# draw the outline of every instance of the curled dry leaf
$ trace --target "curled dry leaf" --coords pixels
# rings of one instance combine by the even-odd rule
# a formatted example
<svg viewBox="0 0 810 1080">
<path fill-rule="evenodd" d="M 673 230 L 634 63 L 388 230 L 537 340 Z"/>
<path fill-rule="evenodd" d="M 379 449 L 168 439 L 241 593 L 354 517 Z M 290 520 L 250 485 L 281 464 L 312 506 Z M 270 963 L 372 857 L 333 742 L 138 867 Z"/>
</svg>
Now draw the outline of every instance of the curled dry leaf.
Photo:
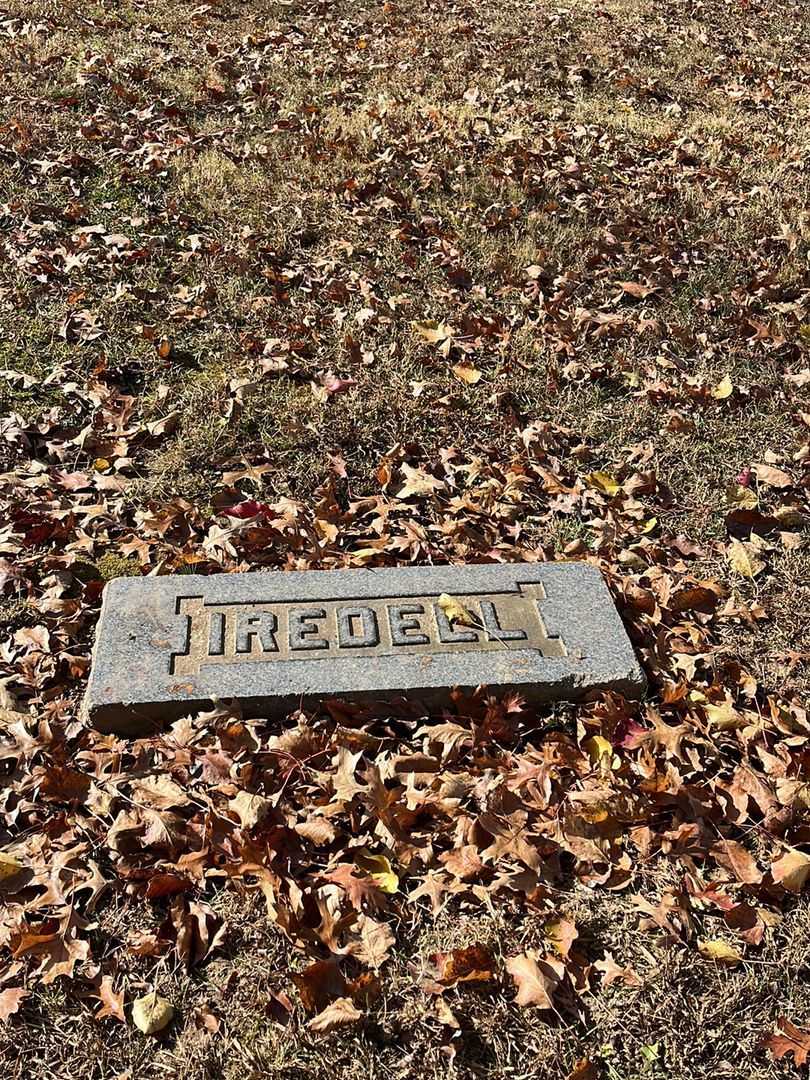
<svg viewBox="0 0 810 1080">
<path fill-rule="evenodd" d="M 26 871 L 26 866 L 13 855 L 0 852 L 0 889 L 6 888 L 10 889 L 15 882 L 20 880 Z"/>
<path fill-rule="evenodd" d="M 390 862 L 385 855 L 369 853 L 361 850 L 355 854 L 355 861 L 358 867 L 366 873 L 381 891 L 390 895 L 396 893 L 399 888 L 399 878 L 393 870 Z"/>
<path fill-rule="evenodd" d="M 712 397 L 717 400 L 724 400 L 730 397 L 734 390 L 734 385 L 729 375 L 725 375 L 718 384 L 713 387 L 710 392 Z"/>
<path fill-rule="evenodd" d="M 322 1011 L 331 1001 L 346 994 L 346 981 L 335 959 L 314 961 L 302 971 L 292 975 L 292 980 L 298 989 L 304 1009 L 310 1013 Z"/>
<path fill-rule="evenodd" d="M 762 463 L 752 465 L 752 471 L 760 482 L 775 488 L 783 488 L 791 486 L 793 482 L 791 477 L 785 472 L 770 465 Z"/>
<path fill-rule="evenodd" d="M 588 1059 L 583 1058 L 576 1062 L 573 1069 L 566 1080 L 599 1080 L 600 1071 L 597 1065 Z"/>
<path fill-rule="evenodd" d="M 473 385 L 480 381 L 483 372 L 470 365 L 462 364 L 458 364 L 453 366 L 452 370 L 454 375 L 458 380 L 468 384 Z"/>
<path fill-rule="evenodd" d="M 734 966 L 741 962 L 743 958 L 741 953 L 734 947 L 719 939 L 705 939 L 698 942 L 698 951 L 703 958 L 728 966 Z"/>
<path fill-rule="evenodd" d="M 362 1018 L 363 1014 L 354 1004 L 351 998 L 343 997 L 335 1000 L 316 1016 L 311 1019 L 307 1025 L 310 1030 L 322 1034 L 327 1033 L 336 1029 L 354 1025 Z"/>
<path fill-rule="evenodd" d="M 544 935 L 553 947 L 563 958 L 568 957 L 573 943 L 579 936 L 574 922 L 568 919 L 561 918 L 547 923 L 544 928 Z"/>
<path fill-rule="evenodd" d="M 481 944 L 475 944 L 470 946 L 453 950 L 449 952 L 433 954 L 430 959 L 433 968 L 435 981 L 445 988 L 454 986 L 460 983 L 479 983 L 492 981 L 495 976 L 495 960 L 490 948 Z"/>
</svg>

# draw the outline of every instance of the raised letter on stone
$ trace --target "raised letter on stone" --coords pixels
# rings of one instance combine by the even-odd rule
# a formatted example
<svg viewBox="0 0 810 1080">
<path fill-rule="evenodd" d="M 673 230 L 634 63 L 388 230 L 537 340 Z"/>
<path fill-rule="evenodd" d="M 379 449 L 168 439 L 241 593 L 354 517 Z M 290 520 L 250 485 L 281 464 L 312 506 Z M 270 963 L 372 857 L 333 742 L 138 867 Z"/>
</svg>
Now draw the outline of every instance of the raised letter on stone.
<svg viewBox="0 0 810 1080">
<path fill-rule="evenodd" d="M 276 616 L 270 611 L 250 613 L 242 612 L 237 614 L 236 627 L 236 653 L 246 653 L 277 652 L 278 648 L 275 636 L 277 625 Z"/>
<path fill-rule="evenodd" d="M 526 631 L 518 629 L 511 630 L 505 629 L 500 626 L 494 602 L 481 600 L 480 604 L 482 621 L 490 639 L 503 640 L 525 640 L 529 637 Z"/>
<path fill-rule="evenodd" d="M 225 617 L 222 612 L 211 612 L 210 619 L 209 633 L 208 656 L 214 656 L 223 655 L 225 650 Z"/>
<path fill-rule="evenodd" d="M 372 607 L 351 607 L 338 609 L 338 643 L 340 648 L 350 648 L 373 647 L 378 646 L 380 642 L 379 631 L 376 613 Z M 355 629 L 356 619 L 360 622 L 359 628 Z"/>
<path fill-rule="evenodd" d="M 421 631 L 420 619 L 409 616 L 424 615 L 424 606 L 420 604 L 399 604 L 388 607 L 389 624 L 392 644 L 396 646 L 403 645 L 425 645 L 430 643 L 429 637 L 422 632 L 414 633 L 408 631 Z"/>
<path fill-rule="evenodd" d="M 307 650 L 319 650 L 328 649 L 329 645 L 327 640 L 312 636 L 318 634 L 319 628 L 312 622 L 326 617 L 326 612 L 324 608 L 313 608 L 309 609 L 294 609 L 289 612 L 289 641 L 290 649 L 294 651 Z"/>
</svg>

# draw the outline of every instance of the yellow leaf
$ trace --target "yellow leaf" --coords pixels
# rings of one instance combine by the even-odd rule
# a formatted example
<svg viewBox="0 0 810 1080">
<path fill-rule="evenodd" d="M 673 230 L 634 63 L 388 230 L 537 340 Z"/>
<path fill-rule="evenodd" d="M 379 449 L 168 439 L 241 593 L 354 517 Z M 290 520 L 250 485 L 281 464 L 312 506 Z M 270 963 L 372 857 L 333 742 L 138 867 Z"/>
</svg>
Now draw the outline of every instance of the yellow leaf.
<svg viewBox="0 0 810 1080">
<path fill-rule="evenodd" d="M 453 366 L 452 370 L 454 374 L 459 380 L 469 384 L 475 384 L 481 379 L 482 375 L 481 371 L 471 366 L 463 364 L 458 364 Z"/>
<path fill-rule="evenodd" d="M 747 548 L 741 541 L 734 539 L 728 547 L 726 553 L 728 561 L 733 569 L 738 573 L 751 580 L 764 569 L 764 563 L 755 555 L 751 554 Z"/>
<path fill-rule="evenodd" d="M 393 894 L 397 892 L 399 887 L 399 879 L 394 871 L 388 858 L 380 854 L 372 854 L 360 851 L 355 856 L 355 864 L 366 872 L 382 891 L 388 894 Z"/>
<path fill-rule="evenodd" d="M 797 530 L 806 527 L 808 523 L 808 518 L 795 507 L 787 506 L 778 507 L 773 510 L 773 516 L 786 531 Z"/>
<path fill-rule="evenodd" d="M 756 492 L 751 488 L 736 484 L 727 485 L 726 494 L 727 501 L 731 504 L 746 509 L 755 509 L 758 504 L 758 498 Z"/>
<path fill-rule="evenodd" d="M 170 1002 L 153 991 L 135 1001 L 132 1008 L 132 1020 L 136 1027 L 145 1034 L 154 1034 L 162 1030 L 170 1023 L 174 1016 L 174 1009 Z"/>
<path fill-rule="evenodd" d="M 698 951 L 703 958 L 713 960 L 719 963 L 731 966 L 741 962 L 744 957 L 732 946 L 720 939 L 705 939 L 698 942 Z"/>
<path fill-rule="evenodd" d="M 0 884 L 15 877 L 25 869 L 25 866 L 21 863 L 13 856 L 0 852 Z"/>
<path fill-rule="evenodd" d="M 353 559 L 359 560 L 361 561 L 372 558 L 379 555 L 381 551 L 377 548 L 369 547 L 358 549 L 349 553 Z"/>
<path fill-rule="evenodd" d="M 723 400 L 729 398 L 733 392 L 734 387 L 729 375 L 726 375 L 711 391 L 711 396 L 718 400 Z"/>
<path fill-rule="evenodd" d="M 771 873 L 774 881 L 780 883 L 789 891 L 796 893 L 801 892 L 805 885 L 810 874 L 810 856 L 794 848 L 790 849 L 771 865 Z"/>
<path fill-rule="evenodd" d="M 610 474 L 603 472 L 595 472 L 588 475 L 587 480 L 590 485 L 611 497 L 615 496 L 622 487 Z"/>
<path fill-rule="evenodd" d="M 451 625 L 455 623 L 470 626 L 474 626 L 478 625 L 477 621 L 471 612 L 457 599 L 447 594 L 441 594 L 438 599 L 438 604 L 444 613 Z"/>
<path fill-rule="evenodd" d="M 103 458 L 96 458 L 93 463 L 94 470 L 100 472 L 110 468 L 110 463 L 107 459 Z"/>
<path fill-rule="evenodd" d="M 613 756 L 613 748 L 611 743 L 601 735 L 594 735 L 583 742 L 583 747 L 587 752 L 592 763 L 595 765 L 603 761 L 610 767 Z"/>
<path fill-rule="evenodd" d="M 416 322 L 412 324 L 416 333 L 426 341 L 432 344 L 437 344 L 451 338 L 454 330 L 449 325 L 441 323 L 424 323 Z"/>
<path fill-rule="evenodd" d="M 720 731 L 735 730 L 745 726 L 746 722 L 745 717 L 735 709 L 730 698 L 726 698 L 721 705 L 706 704 L 704 708 L 710 723 L 713 727 Z"/>
</svg>

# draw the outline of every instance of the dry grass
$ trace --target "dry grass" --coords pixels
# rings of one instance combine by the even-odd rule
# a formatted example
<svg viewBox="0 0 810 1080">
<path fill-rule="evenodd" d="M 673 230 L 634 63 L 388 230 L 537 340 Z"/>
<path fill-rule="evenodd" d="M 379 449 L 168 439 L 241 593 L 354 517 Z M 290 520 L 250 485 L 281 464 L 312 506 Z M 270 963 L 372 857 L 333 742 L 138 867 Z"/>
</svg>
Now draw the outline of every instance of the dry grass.
<svg viewBox="0 0 810 1080">
<path fill-rule="evenodd" d="M 643 980 L 638 989 L 616 985 L 586 997 L 576 1010 L 539 1024 L 534 1013 L 514 1006 L 508 986 L 449 990 L 443 997 L 459 1026 L 447 1027 L 432 1000 L 417 986 L 432 953 L 475 943 L 488 945 L 499 959 L 542 943 L 541 921 L 517 910 L 488 914 L 480 908 L 448 908 L 434 922 L 415 925 L 400 937 L 409 942 L 385 968 L 383 1000 L 360 1030 L 317 1037 L 306 1030 L 306 1015 L 298 1004 L 285 1024 L 277 1021 L 272 995 L 289 989 L 289 974 L 303 963 L 278 930 L 267 923 L 261 901 L 224 892 L 211 898 L 212 907 L 227 918 L 231 928 L 225 950 L 210 960 L 199 975 L 190 976 L 170 963 L 132 959 L 122 943 L 132 924 L 132 913 L 107 909 L 95 937 L 118 956 L 127 985 L 136 993 L 154 986 L 173 1002 L 181 1018 L 159 1039 L 92 1019 L 91 1001 L 76 1000 L 58 985 L 39 992 L 26 1009 L 25 1044 L 7 1038 L 4 1047 L 5 1076 L 19 1080 L 180 1077 L 184 1080 L 234 1080 L 383 1077 L 441 1079 L 452 1069 L 461 1078 L 566 1077 L 581 1056 L 600 1061 L 606 1080 L 739 1078 L 741 1061 L 750 1080 L 796 1075 L 756 1051 L 766 1021 L 785 1014 L 808 1016 L 810 999 L 804 975 L 810 958 L 810 913 L 804 903 L 786 915 L 755 960 L 731 970 L 699 958 L 637 929 L 638 917 L 627 897 L 577 889 L 561 898 L 560 913 L 576 919 L 582 947 L 592 954 L 606 949 L 621 966 L 631 966 Z M 213 1033 L 205 1027 L 204 1016 L 215 1016 L 219 1028 Z"/>
</svg>

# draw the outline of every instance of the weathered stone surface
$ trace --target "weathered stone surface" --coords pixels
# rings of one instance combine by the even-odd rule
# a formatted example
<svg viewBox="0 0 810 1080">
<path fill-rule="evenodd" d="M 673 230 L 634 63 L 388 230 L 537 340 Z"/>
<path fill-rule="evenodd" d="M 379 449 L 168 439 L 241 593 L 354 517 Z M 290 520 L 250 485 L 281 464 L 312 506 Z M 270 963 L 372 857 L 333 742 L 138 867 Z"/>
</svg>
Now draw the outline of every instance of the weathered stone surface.
<svg viewBox="0 0 810 1080">
<path fill-rule="evenodd" d="M 452 686 L 514 688 L 533 700 L 575 698 L 594 688 L 611 687 L 629 696 L 638 696 L 645 681 L 600 572 L 585 563 L 538 563 L 362 570 L 116 579 L 106 587 L 84 711 L 96 728 L 127 733 L 142 732 L 191 711 L 208 707 L 213 699 L 239 699 L 247 714 L 268 715 L 326 698 L 379 701 L 405 695 L 433 704 L 445 697 Z M 443 593 L 458 599 L 476 616 L 477 628 L 449 623 L 437 601 Z"/>
</svg>

